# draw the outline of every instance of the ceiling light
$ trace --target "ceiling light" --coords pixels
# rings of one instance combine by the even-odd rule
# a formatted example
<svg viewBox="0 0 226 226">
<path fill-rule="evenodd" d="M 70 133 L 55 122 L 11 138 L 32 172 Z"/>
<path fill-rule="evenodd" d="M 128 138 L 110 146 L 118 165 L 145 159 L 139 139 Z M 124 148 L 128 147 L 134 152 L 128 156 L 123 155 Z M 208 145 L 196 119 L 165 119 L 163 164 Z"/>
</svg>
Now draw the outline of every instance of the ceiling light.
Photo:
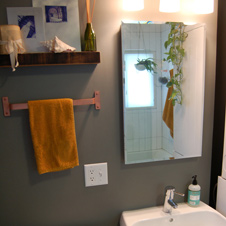
<svg viewBox="0 0 226 226">
<path fill-rule="evenodd" d="M 213 13 L 214 11 L 214 0 L 194 0 L 194 12 L 197 14 L 206 14 Z"/>
<path fill-rule="evenodd" d="M 160 4 L 159 9 L 160 12 L 164 12 L 171 13 L 180 11 L 180 0 L 160 0 Z"/>
<path fill-rule="evenodd" d="M 123 9 L 127 11 L 138 11 L 144 9 L 144 0 L 123 0 Z"/>
</svg>

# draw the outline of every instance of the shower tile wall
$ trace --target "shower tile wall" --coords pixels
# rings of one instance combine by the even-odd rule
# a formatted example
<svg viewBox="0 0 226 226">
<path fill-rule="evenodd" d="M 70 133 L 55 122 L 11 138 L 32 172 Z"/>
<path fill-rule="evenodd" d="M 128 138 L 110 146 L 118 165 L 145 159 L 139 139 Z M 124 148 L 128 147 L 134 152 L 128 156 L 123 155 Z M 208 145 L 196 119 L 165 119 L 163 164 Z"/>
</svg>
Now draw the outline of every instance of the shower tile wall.
<svg viewBox="0 0 226 226">
<path fill-rule="evenodd" d="M 162 147 L 162 138 L 161 115 L 154 111 L 147 109 L 142 109 L 138 110 L 127 110 L 126 112 L 125 121 L 125 125 L 127 125 L 126 130 L 126 148 L 128 152 L 132 152 L 147 151 L 154 149 L 161 149 Z"/>
<path fill-rule="evenodd" d="M 163 144 L 162 140 L 163 136 L 162 125 L 162 87 L 157 78 L 161 74 L 161 69 L 158 69 L 157 74 L 155 79 L 156 99 L 156 108 L 149 108 L 125 109 L 125 113 L 124 117 L 125 123 L 125 141 L 125 148 L 127 152 L 135 153 L 138 152 L 145 152 L 158 149 L 162 149 Z M 128 29 L 126 33 L 126 42 L 123 43 L 124 50 L 132 50 L 145 49 L 149 52 L 154 52 L 156 61 L 158 65 L 162 63 L 161 44 L 161 30 L 160 25 L 158 26 L 138 25 L 134 26 L 134 23 L 132 26 L 128 24 Z M 138 26 L 142 26 L 142 31 L 144 35 L 139 34 L 140 27 Z"/>
</svg>

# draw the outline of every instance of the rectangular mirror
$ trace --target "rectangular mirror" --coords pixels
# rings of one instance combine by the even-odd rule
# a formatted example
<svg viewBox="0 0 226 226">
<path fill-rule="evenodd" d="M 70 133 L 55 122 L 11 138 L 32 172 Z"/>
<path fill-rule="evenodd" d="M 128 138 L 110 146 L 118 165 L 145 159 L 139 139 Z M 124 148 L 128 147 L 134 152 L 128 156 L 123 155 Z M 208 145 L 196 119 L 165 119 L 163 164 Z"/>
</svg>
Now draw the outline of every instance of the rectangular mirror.
<svg viewBox="0 0 226 226">
<path fill-rule="evenodd" d="M 201 156 L 202 152 L 203 119 L 204 101 L 205 59 L 206 32 L 204 24 L 199 24 L 184 26 L 182 32 L 179 33 L 179 38 L 173 34 L 178 31 L 174 23 L 169 23 L 161 22 L 155 23 L 147 21 L 134 21 L 132 22 L 122 22 L 121 29 L 122 40 L 123 90 L 124 141 L 124 149 L 125 163 L 128 164 L 196 157 Z M 179 54 L 174 54 L 171 48 L 174 45 Z M 179 48 L 178 39 L 182 40 L 182 50 Z M 183 60 L 179 59 L 181 53 Z"/>
</svg>

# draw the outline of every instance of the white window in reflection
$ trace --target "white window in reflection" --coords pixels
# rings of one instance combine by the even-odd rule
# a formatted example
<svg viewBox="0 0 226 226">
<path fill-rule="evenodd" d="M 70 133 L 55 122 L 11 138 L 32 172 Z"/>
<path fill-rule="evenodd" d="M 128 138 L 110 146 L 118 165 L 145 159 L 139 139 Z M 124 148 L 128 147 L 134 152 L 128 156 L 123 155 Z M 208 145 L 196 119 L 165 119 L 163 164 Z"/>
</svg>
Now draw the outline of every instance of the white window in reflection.
<svg viewBox="0 0 226 226">
<path fill-rule="evenodd" d="M 148 71 L 146 69 L 142 71 L 138 71 L 135 67 L 138 57 L 140 60 L 145 59 L 150 57 L 152 58 L 154 57 L 152 53 L 140 53 L 136 52 L 132 51 L 134 52 L 126 52 L 125 55 L 125 104 L 126 108 L 150 107 L 154 107 L 155 105 L 154 79 L 154 75 Z"/>
</svg>

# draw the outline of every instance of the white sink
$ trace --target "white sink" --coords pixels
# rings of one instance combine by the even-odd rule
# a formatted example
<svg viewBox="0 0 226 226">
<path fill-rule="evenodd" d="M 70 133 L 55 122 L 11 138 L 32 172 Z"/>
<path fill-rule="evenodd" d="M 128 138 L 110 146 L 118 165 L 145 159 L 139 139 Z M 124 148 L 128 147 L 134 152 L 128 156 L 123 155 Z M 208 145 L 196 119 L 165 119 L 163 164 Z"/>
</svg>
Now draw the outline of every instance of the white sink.
<svg viewBox="0 0 226 226">
<path fill-rule="evenodd" d="M 178 226 L 226 226 L 226 218 L 215 210 L 209 206 L 202 202 L 201 201 L 199 207 L 191 207 L 186 204 L 188 203 L 179 203 L 177 209 L 173 209 L 171 214 L 162 212 L 163 206 L 147 208 L 143 209 L 128 211 L 123 211 L 120 221 L 120 226 Z"/>
</svg>

